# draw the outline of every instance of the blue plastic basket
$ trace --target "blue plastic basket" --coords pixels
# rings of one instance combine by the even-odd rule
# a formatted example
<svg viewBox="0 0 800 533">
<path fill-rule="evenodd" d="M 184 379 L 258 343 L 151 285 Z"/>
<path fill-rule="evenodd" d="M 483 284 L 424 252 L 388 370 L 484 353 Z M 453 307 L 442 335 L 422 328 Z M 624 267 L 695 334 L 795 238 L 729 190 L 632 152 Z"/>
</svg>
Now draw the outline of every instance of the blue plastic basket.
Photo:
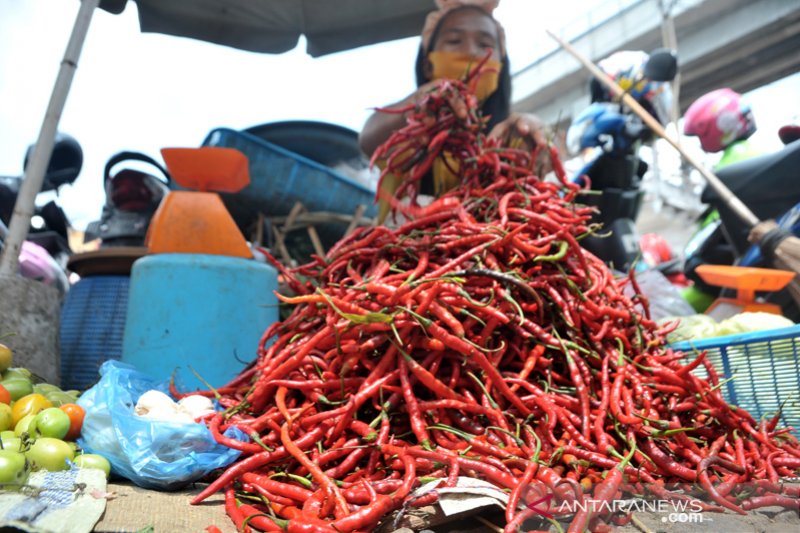
<svg viewBox="0 0 800 533">
<path fill-rule="evenodd" d="M 83 390 L 87 389 L 98 381 L 100 367 L 108 359 L 120 359 L 122 352 L 122 342 L 127 313 L 130 276 L 110 275 L 85 276 L 71 287 L 62 306 L 60 328 L 61 388 Z"/>
<path fill-rule="evenodd" d="M 800 434 L 800 325 L 790 327 L 751 333 L 747 333 L 672 344 L 673 349 L 689 352 L 689 358 L 694 358 L 694 351 L 708 350 L 707 357 L 720 374 L 720 380 L 731 378 L 723 383 L 721 391 L 729 403 L 745 409 L 757 419 L 773 416 L 783 403 L 782 420 L 786 426 L 793 426 L 795 434 Z M 708 377 L 703 366 L 694 371 L 699 377 Z"/>
<path fill-rule="evenodd" d="M 250 134 L 225 128 L 218 128 L 211 131 L 203 142 L 203 146 L 218 146 L 238 149 L 248 157 L 251 183 L 237 194 L 222 194 L 223 199 L 237 222 L 241 218 L 256 217 L 259 212 L 267 216 L 282 216 L 288 214 L 296 202 L 302 202 L 308 211 L 326 211 L 353 215 L 359 205 L 366 205 L 365 216 L 376 216 L 377 210 L 374 201 L 374 191 L 330 168 Z"/>
</svg>

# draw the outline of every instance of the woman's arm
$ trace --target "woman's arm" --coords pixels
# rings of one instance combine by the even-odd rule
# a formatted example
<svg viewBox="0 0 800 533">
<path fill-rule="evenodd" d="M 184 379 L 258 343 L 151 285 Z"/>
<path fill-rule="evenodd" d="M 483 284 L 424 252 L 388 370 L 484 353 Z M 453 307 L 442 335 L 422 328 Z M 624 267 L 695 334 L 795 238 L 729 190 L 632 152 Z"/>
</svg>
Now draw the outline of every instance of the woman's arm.
<svg viewBox="0 0 800 533">
<path fill-rule="evenodd" d="M 367 120 L 359 135 L 359 143 L 361 148 L 366 155 L 371 157 L 375 150 L 390 137 L 392 133 L 406 125 L 406 113 L 381 111 L 377 110 Z M 407 97 L 393 104 L 388 105 L 383 109 L 398 110 L 408 106 L 417 104 L 424 96 L 442 82 L 440 81 L 432 81 L 422 85 Z M 463 119 L 467 117 L 467 104 L 458 93 L 452 93 L 447 96 L 450 106 L 457 117 Z"/>
<path fill-rule="evenodd" d="M 406 114 L 398 112 L 391 112 L 376 110 L 366 121 L 359 135 L 359 144 L 362 150 L 367 156 L 371 157 L 375 150 L 390 137 L 393 132 L 403 127 L 406 123 Z M 400 109 L 414 102 L 415 93 L 400 101 L 385 107 L 390 110 Z"/>
</svg>

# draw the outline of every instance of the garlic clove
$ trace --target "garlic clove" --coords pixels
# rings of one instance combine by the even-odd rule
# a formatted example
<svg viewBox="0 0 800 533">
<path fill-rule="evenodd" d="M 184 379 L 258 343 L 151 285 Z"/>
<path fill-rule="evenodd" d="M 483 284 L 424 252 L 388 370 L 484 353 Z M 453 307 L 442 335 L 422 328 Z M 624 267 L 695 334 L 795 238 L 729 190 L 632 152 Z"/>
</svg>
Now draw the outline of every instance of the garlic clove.
<svg viewBox="0 0 800 533">
<path fill-rule="evenodd" d="M 144 416 L 151 412 L 159 412 L 162 416 L 164 413 L 175 412 L 177 408 L 177 404 L 167 395 L 161 391 L 153 390 L 149 390 L 140 396 L 134 409 L 135 415 Z"/>
<path fill-rule="evenodd" d="M 196 419 L 215 412 L 212 400 L 204 396 L 196 395 L 191 395 L 181 399 L 178 403 L 178 408 L 183 410 L 191 415 L 193 419 Z"/>
</svg>

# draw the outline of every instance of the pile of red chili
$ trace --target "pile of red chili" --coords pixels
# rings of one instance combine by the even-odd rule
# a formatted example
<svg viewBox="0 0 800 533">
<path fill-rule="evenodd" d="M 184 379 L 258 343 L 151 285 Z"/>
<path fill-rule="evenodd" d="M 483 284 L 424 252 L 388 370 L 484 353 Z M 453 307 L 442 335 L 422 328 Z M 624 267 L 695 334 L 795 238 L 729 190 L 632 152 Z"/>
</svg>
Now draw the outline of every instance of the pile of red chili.
<svg viewBox="0 0 800 533">
<path fill-rule="evenodd" d="M 365 227 L 339 242 L 324 258 L 284 273 L 297 296 L 282 300 L 295 306 L 290 318 L 268 329 L 256 363 L 220 391 L 225 411 L 208 422 L 218 440 L 244 453 L 192 502 L 224 489 L 228 514 L 242 530 L 325 532 L 371 531 L 395 510 L 435 502 L 437 493 L 413 494 L 424 481 L 441 480 L 437 488 L 454 486 L 460 476 L 480 477 L 509 493 L 506 532 L 518 531 L 525 520 L 541 512 L 525 505 L 551 493 L 553 515 L 561 502 L 610 501 L 623 489 L 664 499 L 701 498 L 703 509 L 739 512 L 769 505 L 797 508 L 798 491 L 781 483 L 800 469 L 799 442 L 774 419 L 759 421 L 723 400 L 718 374 L 702 354 L 673 353 L 648 313 L 646 300 L 625 296 L 621 286 L 636 279 L 615 279 L 608 267 L 580 247 L 580 239 L 592 231 L 589 209 L 578 203 L 580 188 L 567 180 L 554 152 L 552 156 L 558 180 L 544 181 L 532 171 L 537 154 L 503 148 L 481 134 L 474 103 L 459 82 L 447 82 L 409 113 L 408 124 L 380 150 L 388 170 L 404 178 L 400 193 L 413 195 L 434 158 L 446 151 L 463 184 L 426 207 L 401 208 L 409 219 L 397 228 Z M 573 515 L 570 531 L 601 530 L 604 521 L 621 518 L 583 509 Z M 467 118 L 458 119 L 449 107 L 454 94 L 471 104 Z M 227 439 L 220 434 L 234 424 L 253 438 L 248 444 Z"/>
</svg>

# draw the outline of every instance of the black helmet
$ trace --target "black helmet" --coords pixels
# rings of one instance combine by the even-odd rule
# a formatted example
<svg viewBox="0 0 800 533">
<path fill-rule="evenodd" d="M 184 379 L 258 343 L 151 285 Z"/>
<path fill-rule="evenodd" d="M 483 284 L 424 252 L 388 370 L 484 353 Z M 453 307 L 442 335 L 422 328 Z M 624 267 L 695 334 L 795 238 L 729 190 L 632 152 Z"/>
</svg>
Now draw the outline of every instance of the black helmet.
<svg viewBox="0 0 800 533">
<path fill-rule="evenodd" d="M 72 136 L 62 133 L 57 133 L 51 157 L 43 180 L 42 191 L 56 189 L 62 185 L 74 182 L 77 178 L 81 170 L 83 161 L 83 154 L 81 146 Z M 35 144 L 29 146 L 26 152 L 24 160 L 24 168 L 27 168 L 29 161 L 32 156 Z"/>
</svg>

